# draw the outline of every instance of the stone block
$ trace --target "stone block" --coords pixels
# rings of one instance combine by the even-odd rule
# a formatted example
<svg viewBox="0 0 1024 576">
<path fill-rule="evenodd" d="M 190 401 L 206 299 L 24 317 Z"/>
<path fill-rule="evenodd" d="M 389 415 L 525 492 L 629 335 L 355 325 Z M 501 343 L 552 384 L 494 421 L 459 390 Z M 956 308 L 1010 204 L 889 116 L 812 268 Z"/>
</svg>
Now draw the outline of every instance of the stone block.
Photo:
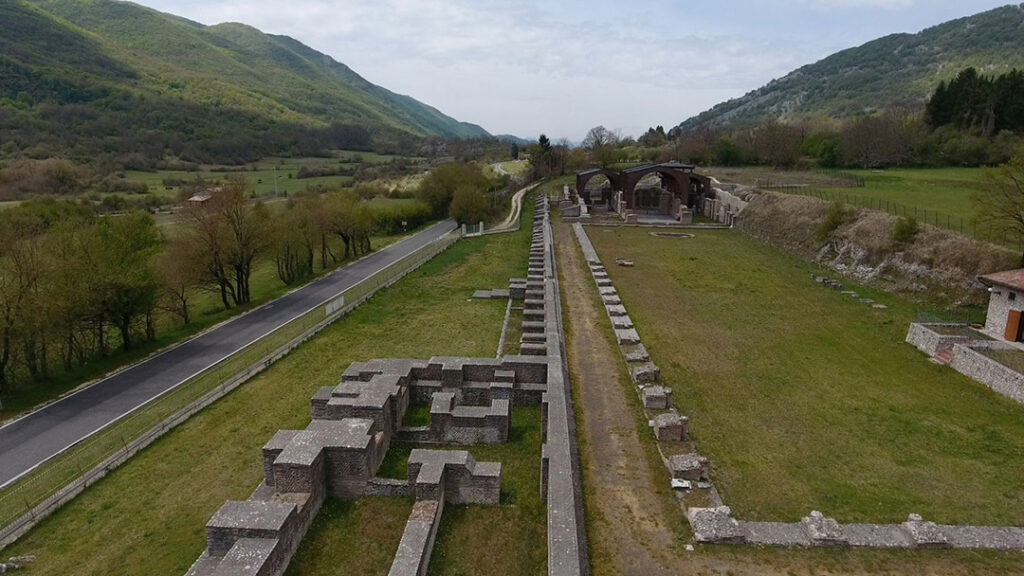
<svg viewBox="0 0 1024 576">
<path fill-rule="evenodd" d="M 679 442 L 688 440 L 688 418 L 673 411 L 668 413 L 661 414 L 655 417 L 653 426 L 656 437 L 658 441 L 674 442 Z"/>
<path fill-rule="evenodd" d="M 536 343 L 523 341 L 520 345 L 520 353 L 524 355 L 537 356 L 547 356 L 547 347 L 546 343 Z"/>
<path fill-rule="evenodd" d="M 935 522 L 924 521 L 920 515 L 914 514 L 910 514 L 907 521 L 901 524 L 901 530 L 909 537 L 916 547 L 923 548 L 950 548 L 952 545 L 949 539 L 939 526 Z"/>
<path fill-rule="evenodd" d="M 631 369 L 631 374 L 635 382 L 639 384 L 653 383 L 659 380 L 661 372 L 659 367 L 651 361 Z"/>
<path fill-rule="evenodd" d="M 689 453 L 687 454 L 679 454 L 671 456 L 668 460 L 668 467 L 673 479 L 678 479 L 694 481 L 698 481 L 708 476 L 708 459 L 696 453 Z"/>
<path fill-rule="evenodd" d="M 651 386 L 643 389 L 642 393 L 643 403 L 645 408 L 655 410 L 666 410 L 672 407 L 672 397 L 673 393 L 670 388 L 659 386 Z"/>
<path fill-rule="evenodd" d="M 638 332 L 634 329 L 616 329 L 615 331 L 616 339 L 620 346 L 641 344 L 641 340 Z"/>
<path fill-rule="evenodd" d="M 641 343 L 633 349 L 625 353 L 625 357 L 626 361 L 631 363 L 640 362 L 646 362 L 650 360 L 650 356 L 646 348 Z"/>
<path fill-rule="evenodd" d="M 617 317 L 626 316 L 627 314 L 626 308 L 623 305 L 619 304 L 617 305 L 606 305 L 606 311 L 610 317 Z"/>
<path fill-rule="evenodd" d="M 422 500 L 415 503 L 409 517 L 389 572 L 389 576 L 422 576 L 426 575 L 440 520 L 443 509 L 443 501 Z"/>
<path fill-rule="evenodd" d="M 270 501 L 248 501 L 228 501 L 217 511 L 206 525 L 208 550 L 212 556 L 224 556 L 234 545 L 236 541 L 242 538 L 277 539 L 283 536 L 288 523 L 297 521 L 297 508 L 295 504 Z"/>
<path fill-rule="evenodd" d="M 624 315 L 620 316 L 612 316 L 611 320 L 613 328 L 619 330 L 624 330 L 633 329 L 634 325 L 631 319 L 628 315 Z"/>
<path fill-rule="evenodd" d="M 732 517 L 730 508 L 723 506 L 712 508 L 690 508 L 687 512 L 687 517 L 692 529 L 695 542 L 710 544 L 741 544 L 746 541 L 746 537 L 739 523 Z"/>
<path fill-rule="evenodd" d="M 817 546 L 843 546 L 848 543 L 840 525 L 834 519 L 824 516 L 820 511 L 812 511 L 808 517 L 804 517 L 801 521 L 804 531 L 813 544 Z"/>
</svg>

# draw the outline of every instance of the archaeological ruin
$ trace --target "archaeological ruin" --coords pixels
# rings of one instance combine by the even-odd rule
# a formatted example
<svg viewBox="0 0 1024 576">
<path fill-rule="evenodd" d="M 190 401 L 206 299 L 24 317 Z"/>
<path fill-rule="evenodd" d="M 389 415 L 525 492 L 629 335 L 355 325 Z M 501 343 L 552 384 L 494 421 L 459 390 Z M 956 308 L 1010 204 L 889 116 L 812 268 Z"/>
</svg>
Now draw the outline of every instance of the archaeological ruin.
<svg viewBox="0 0 1024 576">
<path fill-rule="evenodd" d="M 520 354 L 489 358 L 379 359 L 354 363 L 342 374 L 338 385 L 319 390 L 311 399 L 311 423 L 303 430 L 280 430 L 263 447 L 264 478 L 246 501 L 227 501 L 206 524 L 207 548 L 187 572 L 188 576 L 263 576 L 283 573 L 326 498 L 355 499 L 368 495 L 414 498 L 415 502 L 390 570 L 392 576 L 426 574 L 444 504 L 498 505 L 501 495 L 502 462 L 478 462 L 466 450 L 438 448 L 444 446 L 508 442 L 512 411 L 519 405 L 542 405 L 543 420 L 542 472 L 537 485 L 547 506 L 548 570 L 551 575 L 577 576 L 589 573 L 582 503 L 582 493 L 571 397 L 564 353 L 564 338 L 547 198 L 537 199 L 527 278 L 510 280 L 510 290 L 498 294 L 518 300 L 525 309 Z M 378 477 L 377 472 L 393 440 L 423 446 L 411 452 L 405 481 Z M 409 428 L 401 424 L 408 408 L 414 404 L 429 406 L 430 425 Z"/>
</svg>

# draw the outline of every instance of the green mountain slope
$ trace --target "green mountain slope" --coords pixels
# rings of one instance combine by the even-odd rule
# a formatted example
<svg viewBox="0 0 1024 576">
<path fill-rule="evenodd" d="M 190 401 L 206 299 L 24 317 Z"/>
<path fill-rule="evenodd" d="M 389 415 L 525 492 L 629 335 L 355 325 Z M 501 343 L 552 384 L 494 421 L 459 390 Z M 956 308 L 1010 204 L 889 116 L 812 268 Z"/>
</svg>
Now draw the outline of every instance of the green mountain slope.
<svg viewBox="0 0 1024 576">
<path fill-rule="evenodd" d="M 915 34 L 895 34 L 837 53 L 811 65 L 805 66 L 742 97 L 728 101 L 682 123 L 681 128 L 691 130 L 701 125 L 732 127 L 755 124 L 771 118 L 786 120 L 819 117 L 847 118 L 865 114 L 896 105 L 923 106 L 940 80 L 948 80 L 965 67 L 973 66 L 987 74 L 998 74 L 1013 68 L 1024 68 L 1024 7 L 1006 6 L 969 17 L 950 21 Z"/>
<path fill-rule="evenodd" d="M 269 35 L 242 24 L 222 24 L 209 27 L 127 2 L 101 0 L 0 0 L 0 141 L 4 141 L 3 154 L 40 146 L 51 152 L 70 147 L 72 154 L 87 154 L 86 145 L 127 153 L 145 153 L 160 145 L 175 150 L 196 145 L 215 156 L 252 145 L 258 136 L 284 146 L 288 140 L 330 140 L 332 125 L 360 126 L 375 137 L 396 138 L 429 136 L 470 137 L 488 134 L 479 126 L 459 122 L 426 105 L 370 83 L 343 64 L 288 37 Z"/>
</svg>

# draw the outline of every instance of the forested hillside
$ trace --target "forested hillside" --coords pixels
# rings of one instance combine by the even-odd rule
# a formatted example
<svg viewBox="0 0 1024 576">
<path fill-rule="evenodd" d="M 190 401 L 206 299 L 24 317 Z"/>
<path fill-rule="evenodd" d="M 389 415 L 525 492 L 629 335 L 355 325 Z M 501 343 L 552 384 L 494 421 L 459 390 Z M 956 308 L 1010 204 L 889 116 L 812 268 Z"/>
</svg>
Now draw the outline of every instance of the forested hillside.
<svg viewBox="0 0 1024 576">
<path fill-rule="evenodd" d="M 240 163 L 268 154 L 314 154 L 330 147 L 368 148 L 375 142 L 391 143 L 409 138 L 430 136 L 463 137 L 487 135 L 479 126 L 459 122 L 431 107 L 368 82 L 346 66 L 290 38 L 265 34 L 242 24 L 203 25 L 127 2 L 104 0 L 8 0 L 0 3 L 0 156 L 27 155 L 33 157 L 116 158 L 123 164 L 145 164 L 169 155 L 193 162 Z"/>
<path fill-rule="evenodd" d="M 730 129 L 746 125 L 755 125 L 770 120 L 792 121 L 825 116 L 840 119 L 855 117 L 897 106 L 922 108 L 940 81 L 949 81 L 961 70 L 972 66 L 985 75 L 998 75 L 1015 68 L 1024 68 L 1024 8 L 1011 5 L 936 26 L 915 34 L 895 34 L 837 53 L 818 62 L 801 68 L 741 97 L 718 105 L 708 111 L 684 121 L 680 126 L 684 131 L 692 131 L 699 126 Z"/>
</svg>

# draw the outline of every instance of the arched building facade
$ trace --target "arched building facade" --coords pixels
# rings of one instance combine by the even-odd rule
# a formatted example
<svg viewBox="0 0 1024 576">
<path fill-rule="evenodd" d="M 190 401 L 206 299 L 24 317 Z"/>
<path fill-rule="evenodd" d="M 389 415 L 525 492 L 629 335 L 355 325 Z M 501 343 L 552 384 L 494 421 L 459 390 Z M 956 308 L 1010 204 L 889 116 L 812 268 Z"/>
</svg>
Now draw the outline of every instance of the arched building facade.
<svg viewBox="0 0 1024 576">
<path fill-rule="evenodd" d="M 621 170 L 591 169 L 577 173 L 576 190 L 589 207 L 604 206 L 609 210 L 617 212 L 623 208 L 630 211 L 645 211 L 675 216 L 682 206 L 697 212 L 702 208 L 703 201 L 711 192 L 711 182 L 709 178 L 695 173 L 695 166 L 674 162 L 657 164 L 646 164 Z M 606 176 L 611 186 L 602 189 L 600 197 L 591 198 L 592 192 L 585 187 L 591 180 L 600 175 Z M 649 174 L 658 174 L 661 184 L 660 189 L 638 189 L 638 184 Z M 623 206 L 615 206 L 620 201 Z"/>
</svg>

